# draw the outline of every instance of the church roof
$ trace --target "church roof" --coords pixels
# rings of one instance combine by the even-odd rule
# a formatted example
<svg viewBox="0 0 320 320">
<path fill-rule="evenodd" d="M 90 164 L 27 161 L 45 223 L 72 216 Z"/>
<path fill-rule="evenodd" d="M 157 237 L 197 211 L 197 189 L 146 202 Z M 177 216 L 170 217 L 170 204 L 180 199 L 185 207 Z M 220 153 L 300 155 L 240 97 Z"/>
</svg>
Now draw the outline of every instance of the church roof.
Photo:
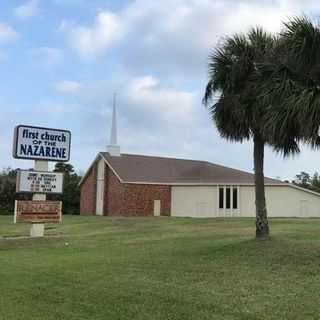
<svg viewBox="0 0 320 320">
<path fill-rule="evenodd" d="M 160 184 L 179 184 L 183 185 L 192 184 L 202 185 L 211 184 L 254 184 L 254 175 L 250 173 L 230 168 L 205 161 L 201 161 L 181 159 L 129 154 L 121 154 L 121 156 L 111 156 L 107 151 L 100 154 L 122 183 Z M 286 184 L 278 180 L 265 177 L 265 184 L 269 185 Z"/>
</svg>

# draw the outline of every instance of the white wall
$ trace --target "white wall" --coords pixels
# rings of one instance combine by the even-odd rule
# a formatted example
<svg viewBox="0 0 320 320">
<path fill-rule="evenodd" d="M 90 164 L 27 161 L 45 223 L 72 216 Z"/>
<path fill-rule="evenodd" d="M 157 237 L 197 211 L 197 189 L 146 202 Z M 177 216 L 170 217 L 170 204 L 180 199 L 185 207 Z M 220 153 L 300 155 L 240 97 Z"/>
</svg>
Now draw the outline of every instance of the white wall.
<svg viewBox="0 0 320 320">
<path fill-rule="evenodd" d="M 217 215 L 216 204 L 217 199 L 216 192 L 216 187 L 214 186 L 204 187 L 206 186 L 173 186 L 171 190 L 172 190 L 171 199 L 171 215 L 181 217 L 213 217 Z"/>
<path fill-rule="evenodd" d="M 320 196 L 288 186 L 266 186 L 266 193 L 267 211 L 269 217 L 320 217 Z M 255 216 L 254 187 L 248 186 L 242 186 L 240 189 L 240 208 L 241 216 Z"/>
<path fill-rule="evenodd" d="M 218 210 L 217 205 L 217 186 L 172 186 L 171 216 L 198 217 L 236 216 L 249 217 L 255 217 L 255 201 L 254 186 L 240 186 L 239 202 L 240 206 L 240 212 L 227 212 L 222 210 Z M 293 187 L 285 185 L 283 186 L 266 186 L 266 196 L 268 215 L 270 217 L 320 217 L 320 196 L 308 192 L 303 190 L 299 190 Z"/>
</svg>

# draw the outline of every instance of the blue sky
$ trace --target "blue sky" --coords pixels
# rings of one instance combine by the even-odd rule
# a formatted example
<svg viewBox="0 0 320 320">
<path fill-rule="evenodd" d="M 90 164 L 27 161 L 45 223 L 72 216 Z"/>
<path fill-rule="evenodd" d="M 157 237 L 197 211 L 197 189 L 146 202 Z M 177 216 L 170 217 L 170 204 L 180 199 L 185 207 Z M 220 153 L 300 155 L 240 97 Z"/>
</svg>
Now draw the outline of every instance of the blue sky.
<svg viewBox="0 0 320 320">
<path fill-rule="evenodd" d="M 138 0 L 134 1 L 104 0 L 12 0 L 0 2 L 0 79 L 1 83 L 0 106 L 0 167 L 32 167 L 32 161 L 14 160 L 11 155 L 13 127 L 18 124 L 27 124 L 67 129 L 71 130 L 73 135 L 71 162 L 77 170 L 85 171 L 99 150 L 104 152 L 109 136 L 112 100 L 112 95 L 116 90 L 118 97 L 118 118 L 119 140 L 122 152 L 201 159 L 245 170 L 252 171 L 252 143 L 237 144 L 228 142 L 220 138 L 201 103 L 201 99 L 206 81 L 206 66 L 208 54 L 224 36 L 237 32 L 245 31 L 251 26 L 260 25 L 271 31 L 279 31 L 282 21 L 295 14 L 305 13 L 317 18 L 319 11 L 316 1 L 281 0 L 277 1 L 223 0 L 168 0 L 156 1 Z M 267 148 L 264 173 L 272 177 L 291 178 L 302 169 L 311 173 L 319 169 L 320 152 L 316 152 L 304 147 L 303 152 L 293 159 L 283 159 Z"/>
</svg>

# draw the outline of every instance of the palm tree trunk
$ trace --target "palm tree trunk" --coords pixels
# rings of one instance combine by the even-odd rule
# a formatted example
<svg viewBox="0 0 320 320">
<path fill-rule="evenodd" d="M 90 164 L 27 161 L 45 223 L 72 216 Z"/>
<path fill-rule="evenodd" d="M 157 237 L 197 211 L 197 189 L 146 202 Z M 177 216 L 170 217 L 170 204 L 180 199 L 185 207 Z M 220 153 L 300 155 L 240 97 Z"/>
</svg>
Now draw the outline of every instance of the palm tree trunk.
<svg viewBox="0 0 320 320">
<path fill-rule="evenodd" d="M 264 163 L 264 142 L 259 133 L 255 133 L 253 138 L 254 144 L 254 166 L 255 188 L 255 194 L 256 216 L 256 239 L 267 239 L 269 236 L 269 227 L 268 223 L 265 196 L 264 175 L 263 171 Z"/>
</svg>

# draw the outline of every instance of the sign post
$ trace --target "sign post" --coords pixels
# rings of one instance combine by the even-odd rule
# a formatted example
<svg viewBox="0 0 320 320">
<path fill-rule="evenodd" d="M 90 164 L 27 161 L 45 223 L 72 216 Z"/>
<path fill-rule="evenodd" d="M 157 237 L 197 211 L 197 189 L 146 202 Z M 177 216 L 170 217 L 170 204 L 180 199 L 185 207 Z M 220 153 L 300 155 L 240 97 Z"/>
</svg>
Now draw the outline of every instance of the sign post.
<svg viewBox="0 0 320 320">
<path fill-rule="evenodd" d="M 44 223 L 33 223 L 31 224 L 30 233 L 30 237 L 43 237 L 44 235 Z M 42 171 L 48 171 L 49 169 L 49 165 L 48 161 L 35 160 L 34 163 L 34 170 L 37 171 L 37 170 Z M 33 193 L 32 200 L 35 201 L 45 201 L 46 199 L 46 194 L 35 193 L 34 195 Z"/>
<path fill-rule="evenodd" d="M 51 222 L 56 223 L 61 222 L 61 202 L 57 201 L 46 201 L 46 193 L 62 193 L 63 174 L 48 172 L 49 168 L 49 161 L 57 161 L 64 162 L 69 161 L 70 157 L 71 137 L 71 132 L 66 130 L 38 127 L 23 125 L 18 125 L 14 130 L 13 153 L 13 157 L 19 159 L 34 159 L 34 171 L 20 171 L 17 177 L 17 192 L 33 192 L 32 201 L 16 201 L 15 206 L 15 211 L 14 222 L 31 222 L 30 237 L 44 237 L 44 222 Z"/>
</svg>

